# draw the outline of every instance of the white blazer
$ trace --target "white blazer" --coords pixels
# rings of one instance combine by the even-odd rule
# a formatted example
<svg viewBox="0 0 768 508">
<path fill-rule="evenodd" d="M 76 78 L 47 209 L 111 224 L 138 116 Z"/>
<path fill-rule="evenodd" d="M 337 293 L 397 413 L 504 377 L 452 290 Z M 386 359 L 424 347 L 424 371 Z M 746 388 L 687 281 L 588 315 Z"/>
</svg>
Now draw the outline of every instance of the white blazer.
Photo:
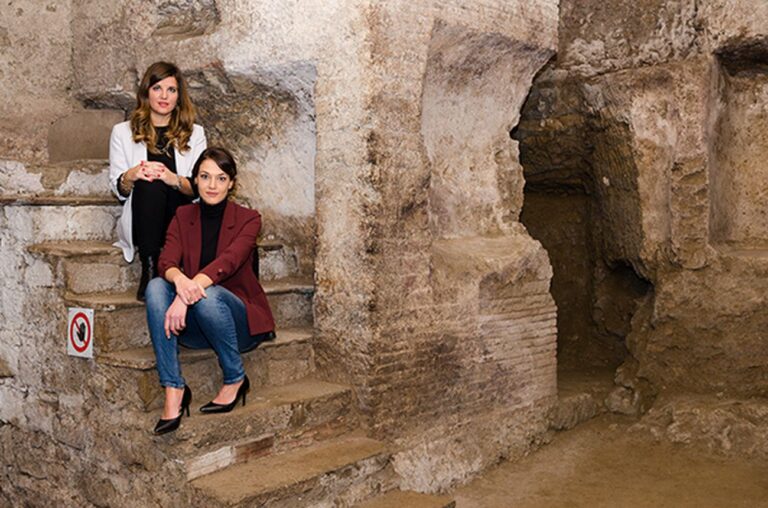
<svg viewBox="0 0 768 508">
<path fill-rule="evenodd" d="M 132 262 L 135 251 L 133 243 L 132 220 L 132 192 L 127 198 L 121 195 L 116 187 L 120 175 L 143 160 L 147 160 L 147 149 L 145 143 L 134 143 L 132 136 L 130 122 L 126 121 L 115 125 L 112 130 L 110 140 L 109 160 L 110 164 L 109 175 L 110 188 L 120 201 L 124 201 L 123 210 L 117 226 L 118 241 L 114 245 L 122 249 L 126 261 Z M 189 142 L 190 149 L 184 152 L 174 150 L 177 175 L 190 177 L 195 163 L 207 145 L 203 128 L 195 123 Z"/>
</svg>

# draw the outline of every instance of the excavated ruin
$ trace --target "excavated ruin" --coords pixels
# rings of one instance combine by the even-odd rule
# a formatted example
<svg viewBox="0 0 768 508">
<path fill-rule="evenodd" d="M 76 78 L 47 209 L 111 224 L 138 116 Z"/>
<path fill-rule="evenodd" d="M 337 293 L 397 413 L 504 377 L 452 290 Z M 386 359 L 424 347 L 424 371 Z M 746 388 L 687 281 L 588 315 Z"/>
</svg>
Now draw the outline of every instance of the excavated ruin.
<svg viewBox="0 0 768 508">
<path fill-rule="evenodd" d="M 0 8 L 0 253 L 0 465 L 0 506 L 454 506 L 450 492 L 503 460 L 515 461 L 550 441 L 553 434 L 609 411 L 634 418 L 633 430 L 667 443 L 765 460 L 768 353 L 764 338 L 768 232 L 763 154 L 768 145 L 768 4 L 748 0 L 553 0 L 274 2 L 263 0 L 133 0 L 126 2 L 12 0 Z M 108 193 L 106 156 L 110 128 L 132 111 L 138 79 L 150 62 L 172 60 L 184 71 L 209 143 L 231 147 L 240 169 L 236 200 L 261 211 L 265 226 L 259 242 L 261 278 L 276 317 L 278 338 L 243 356 L 254 388 L 247 405 L 226 416 L 185 418 L 178 432 L 158 437 L 150 433 L 162 401 L 141 303 L 133 298 L 138 273 L 112 245 L 120 204 Z M 221 380 L 215 358 L 210 352 L 184 352 L 182 362 L 197 403 L 213 395 Z M 71 306 L 94 309 L 94 359 L 67 356 L 67 311 Z"/>
</svg>

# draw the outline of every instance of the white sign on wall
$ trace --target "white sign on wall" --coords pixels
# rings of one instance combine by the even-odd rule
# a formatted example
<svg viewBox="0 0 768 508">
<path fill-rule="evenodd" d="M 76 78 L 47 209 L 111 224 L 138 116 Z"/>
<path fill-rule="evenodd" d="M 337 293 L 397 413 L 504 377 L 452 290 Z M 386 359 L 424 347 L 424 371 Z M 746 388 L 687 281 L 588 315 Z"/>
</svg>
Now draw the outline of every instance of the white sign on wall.
<svg viewBox="0 0 768 508">
<path fill-rule="evenodd" d="M 93 314 L 93 309 L 77 308 L 69 308 L 68 315 L 68 323 L 67 328 L 68 332 L 67 343 L 67 353 L 72 356 L 89 358 L 93 358 L 93 325 L 94 321 Z"/>
</svg>

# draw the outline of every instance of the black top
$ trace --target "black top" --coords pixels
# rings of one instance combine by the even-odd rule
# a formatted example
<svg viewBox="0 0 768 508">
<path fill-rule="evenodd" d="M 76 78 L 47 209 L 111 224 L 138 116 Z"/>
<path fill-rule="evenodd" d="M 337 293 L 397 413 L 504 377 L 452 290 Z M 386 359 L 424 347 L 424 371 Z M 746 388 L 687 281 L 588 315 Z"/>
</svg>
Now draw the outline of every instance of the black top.
<svg viewBox="0 0 768 508">
<path fill-rule="evenodd" d="M 200 269 L 204 268 L 215 259 L 219 235 L 224 212 L 228 202 L 225 198 L 222 202 L 212 206 L 200 200 L 202 241 L 200 261 Z"/>
<path fill-rule="evenodd" d="M 176 173 L 175 156 L 174 148 L 172 144 L 167 147 L 166 148 L 167 140 L 166 134 L 169 127 L 155 127 L 157 138 L 156 147 L 159 153 L 155 154 L 148 150 L 147 151 L 147 160 L 150 161 L 163 163 L 171 172 Z M 125 193 L 122 189 L 120 183 L 124 174 L 119 177 L 117 189 L 119 193 L 123 196 L 127 197 L 131 192 Z M 192 187 L 195 192 L 195 197 L 197 197 L 196 189 Z"/>
<path fill-rule="evenodd" d="M 167 145 L 167 136 L 168 126 L 164 127 L 155 127 L 157 135 L 156 149 L 160 152 L 158 153 L 153 153 L 148 150 L 147 153 L 147 160 L 150 161 L 163 163 L 171 172 L 176 173 L 175 156 L 173 144 Z"/>
</svg>

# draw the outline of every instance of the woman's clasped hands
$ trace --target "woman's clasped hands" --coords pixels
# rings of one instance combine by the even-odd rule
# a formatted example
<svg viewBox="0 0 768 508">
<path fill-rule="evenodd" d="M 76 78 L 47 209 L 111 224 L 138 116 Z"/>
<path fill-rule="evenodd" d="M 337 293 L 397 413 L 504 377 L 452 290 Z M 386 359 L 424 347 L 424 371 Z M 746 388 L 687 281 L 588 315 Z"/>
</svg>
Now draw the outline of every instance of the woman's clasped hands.
<svg viewBox="0 0 768 508">
<path fill-rule="evenodd" d="M 204 288 L 200 283 L 181 274 L 174 279 L 174 284 L 176 288 L 176 297 L 166 312 L 164 325 L 166 337 L 170 338 L 171 334 L 177 335 L 186 327 L 186 320 L 187 308 L 207 296 Z"/>
<path fill-rule="evenodd" d="M 206 297 L 206 292 L 202 285 L 194 279 L 190 279 L 186 275 L 181 274 L 175 278 L 174 283 L 176 290 L 178 296 L 185 305 L 192 305 L 201 299 Z"/>
<path fill-rule="evenodd" d="M 171 187 L 178 186 L 180 182 L 178 175 L 170 170 L 161 162 L 149 161 L 143 161 L 136 167 L 137 171 L 136 178 L 150 182 L 159 180 Z"/>
</svg>

